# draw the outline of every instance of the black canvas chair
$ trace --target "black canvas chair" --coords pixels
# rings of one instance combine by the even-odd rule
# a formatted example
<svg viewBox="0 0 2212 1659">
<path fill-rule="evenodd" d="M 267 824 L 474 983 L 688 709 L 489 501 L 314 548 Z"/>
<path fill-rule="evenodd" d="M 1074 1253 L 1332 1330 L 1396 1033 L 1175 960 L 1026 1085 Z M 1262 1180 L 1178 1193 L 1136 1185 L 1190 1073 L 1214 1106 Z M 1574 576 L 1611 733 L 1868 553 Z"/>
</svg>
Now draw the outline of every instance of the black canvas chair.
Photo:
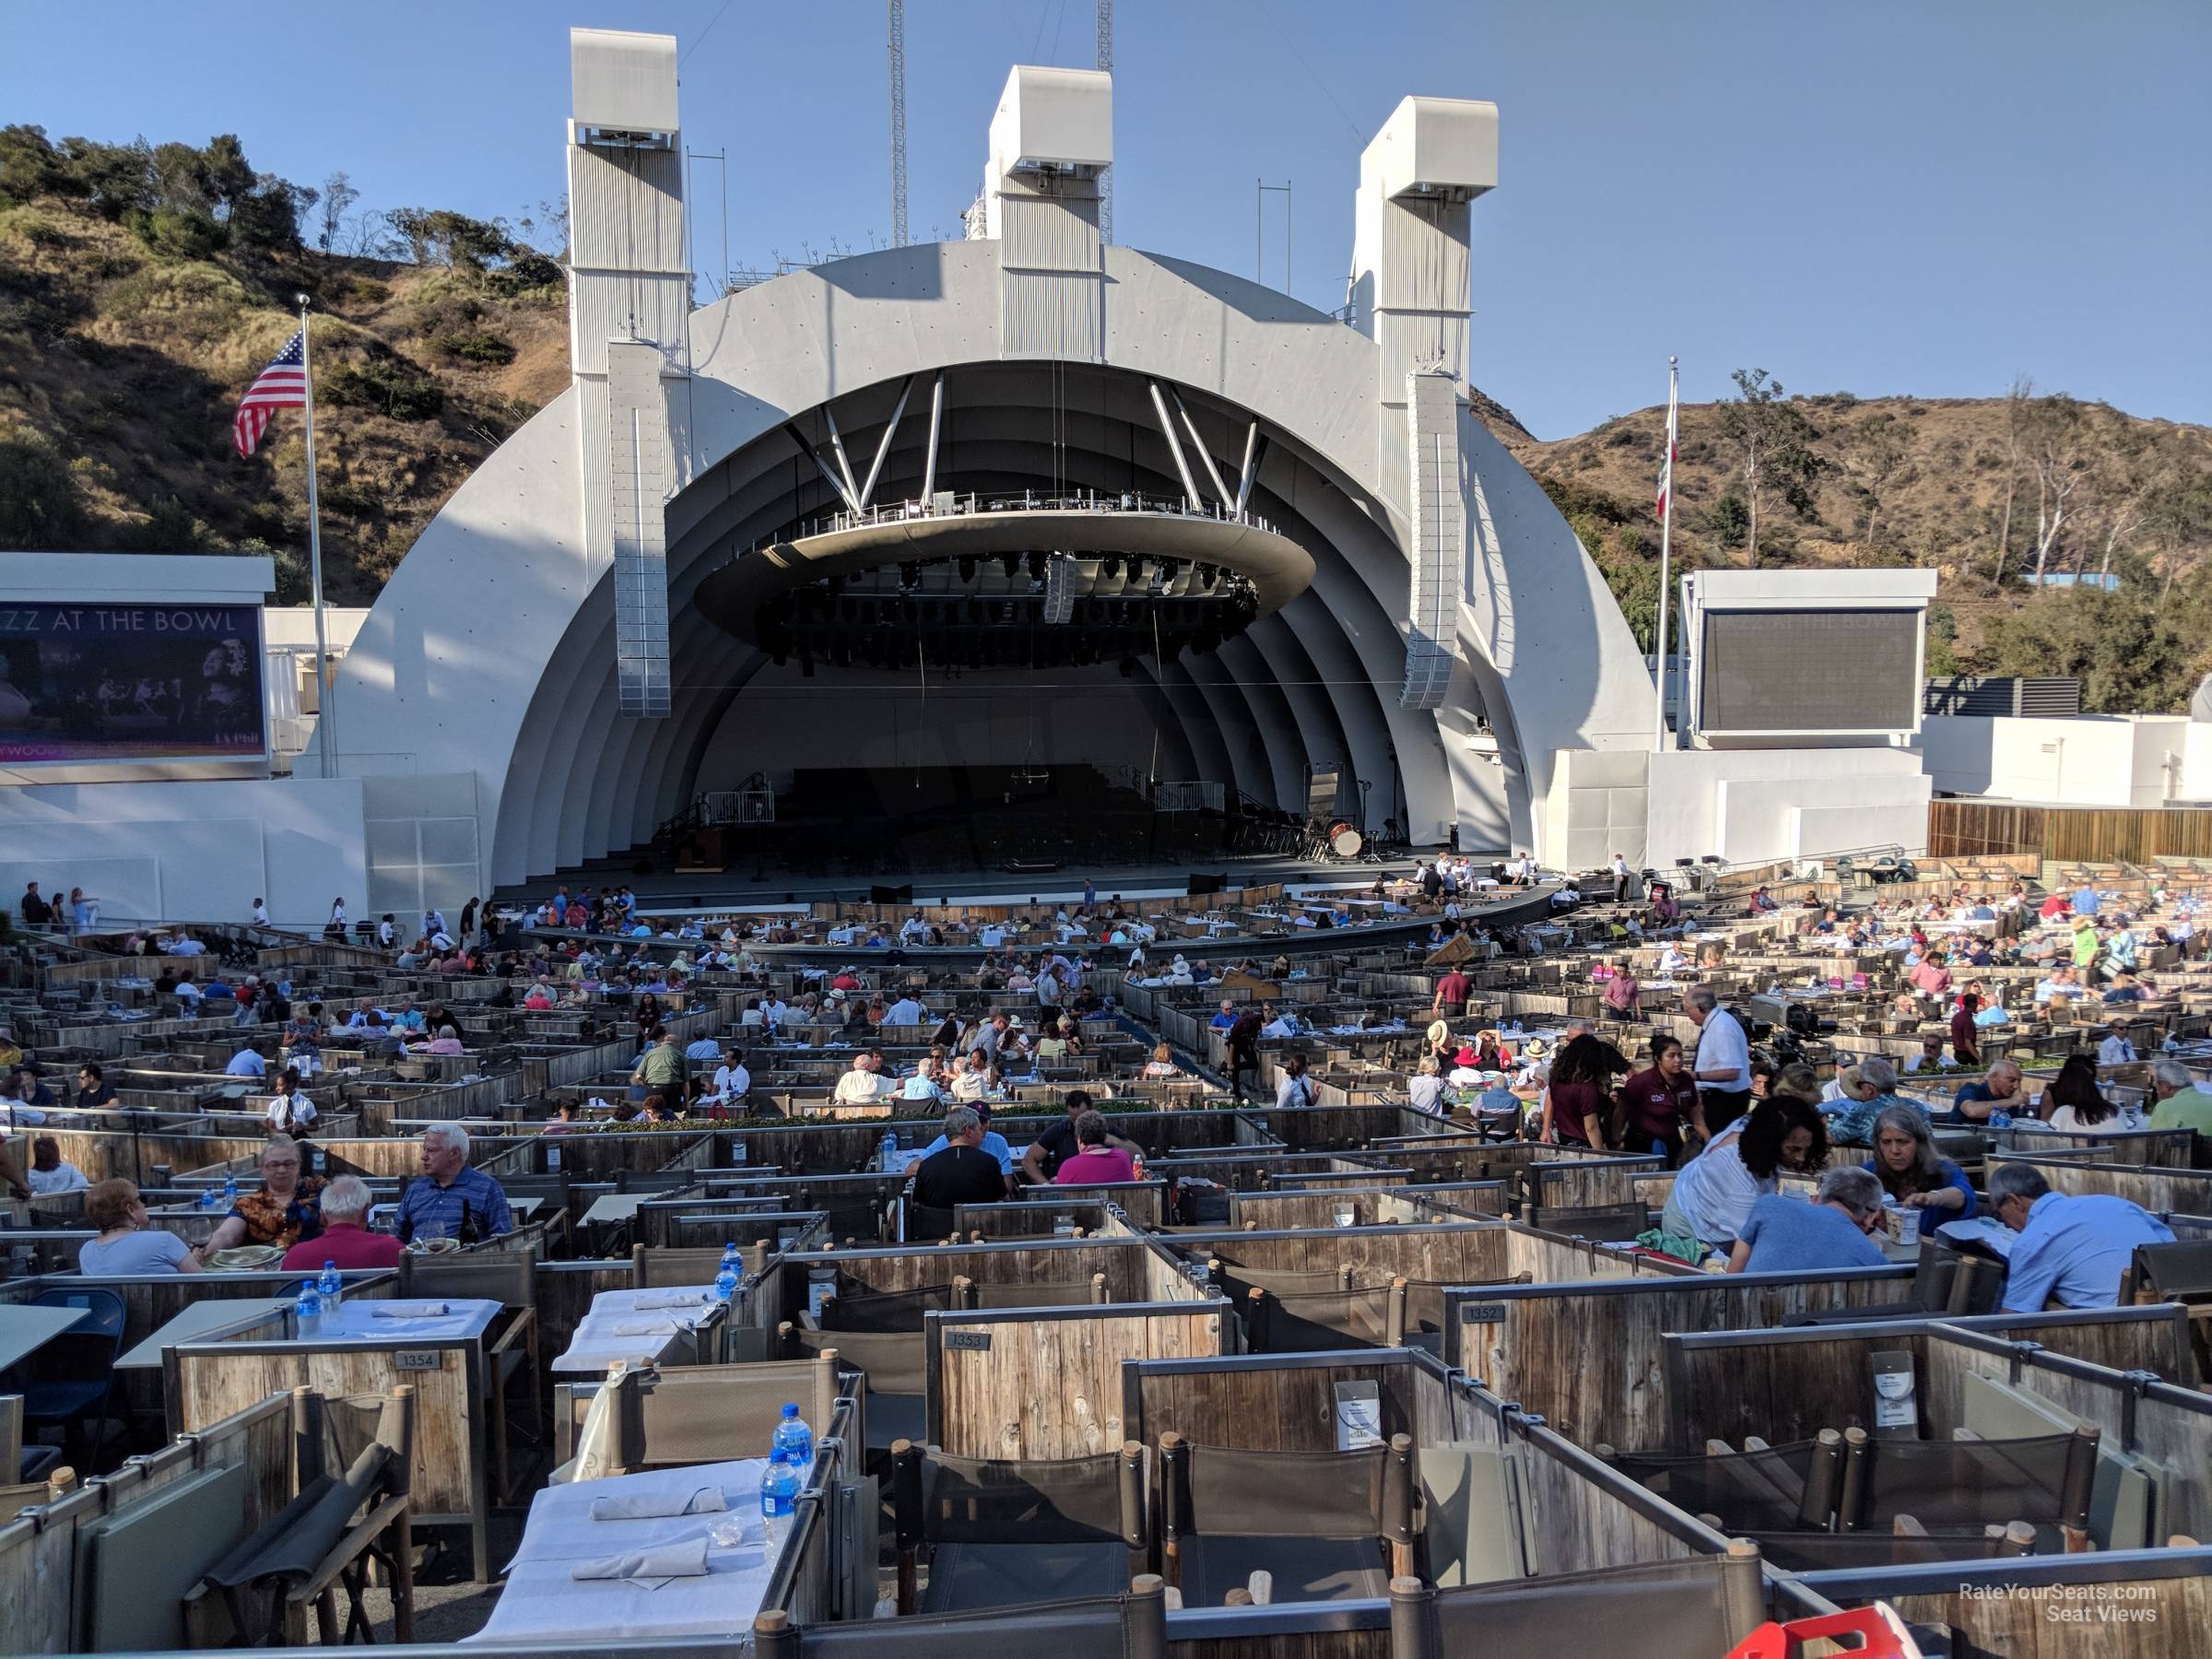
<svg viewBox="0 0 2212 1659">
<path fill-rule="evenodd" d="M 1391 1659 L 1452 1659 L 1458 1655 L 1573 1652 L 1633 1655 L 1638 1659 L 1717 1659 L 1759 1628 L 1768 1619 L 1759 1550 L 1738 1544 L 1729 1553 L 1452 1589 L 1435 1589 L 1409 1577 L 1391 1583 Z"/>
<path fill-rule="evenodd" d="M 1246 1588 L 1255 1570 L 1272 1574 L 1275 1601 L 1331 1601 L 1383 1596 L 1392 1578 L 1417 1571 L 1412 1441 L 1400 1434 L 1388 1445 L 1345 1452 L 1246 1451 L 1197 1445 L 1171 1431 L 1159 1441 L 1162 1567 L 1189 1606 L 1221 1606 L 1231 1590 Z"/>
<path fill-rule="evenodd" d="M 1166 1600 L 1159 1578 L 1145 1574 L 1121 1595 L 976 1613 L 797 1627 L 784 1610 L 771 1610 L 757 1616 L 753 1628 L 755 1659 L 975 1659 L 991 1653 L 1021 1659 L 1039 1654 L 1053 1659 L 1166 1659 Z"/>
<path fill-rule="evenodd" d="M 1142 1447 L 1131 1441 L 1117 1452 L 1071 1459 L 1000 1461 L 952 1458 L 904 1441 L 892 1447 L 892 1500 L 897 1526 L 900 1610 L 914 1611 L 917 1568 L 925 1551 L 929 1560 L 928 1586 L 918 1610 L 934 1614 L 1118 1594 L 1144 1567 L 1148 1544 L 1147 1462 Z"/>
<path fill-rule="evenodd" d="M 413 1641 L 413 1555 L 409 1533 L 414 1394 L 405 1386 L 389 1394 L 326 1399 L 304 1388 L 293 1391 L 293 1425 L 300 1485 L 292 1500 L 206 1573 L 198 1594 L 220 1595 L 239 1645 L 304 1644 L 306 1608 L 314 1607 L 322 1645 L 373 1641 L 373 1623 L 364 1603 L 371 1564 L 379 1567 L 392 1597 L 394 1641 Z M 341 1591 L 347 1598 L 342 1632 L 336 1597 Z"/>
</svg>

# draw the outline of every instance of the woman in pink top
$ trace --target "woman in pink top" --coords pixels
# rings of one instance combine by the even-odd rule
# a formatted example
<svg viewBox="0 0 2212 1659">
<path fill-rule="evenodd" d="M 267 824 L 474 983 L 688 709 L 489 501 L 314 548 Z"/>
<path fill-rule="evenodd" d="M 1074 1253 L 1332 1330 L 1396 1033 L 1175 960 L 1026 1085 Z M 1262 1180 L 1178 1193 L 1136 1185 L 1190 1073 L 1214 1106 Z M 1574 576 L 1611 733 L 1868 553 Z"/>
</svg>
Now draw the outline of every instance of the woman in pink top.
<svg viewBox="0 0 2212 1659">
<path fill-rule="evenodd" d="M 1054 1183 L 1085 1185 L 1134 1181 L 1135 1173 L 1129 1154 L 1108 1144 L 1108 1129 L 1102 1113 L 1088 1110 L 1077 1119 L 1075 1130 L 1079 1150 L 1063 1161 L 1054 1176 Z"/>
</svg>

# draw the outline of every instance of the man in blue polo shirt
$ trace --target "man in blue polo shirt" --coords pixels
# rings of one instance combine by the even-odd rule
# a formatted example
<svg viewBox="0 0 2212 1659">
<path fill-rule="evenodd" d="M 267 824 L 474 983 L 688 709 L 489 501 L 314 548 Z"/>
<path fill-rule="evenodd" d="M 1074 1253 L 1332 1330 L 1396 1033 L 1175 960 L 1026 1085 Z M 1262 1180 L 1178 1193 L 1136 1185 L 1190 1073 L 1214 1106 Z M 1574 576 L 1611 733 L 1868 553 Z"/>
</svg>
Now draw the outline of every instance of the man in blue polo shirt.
<svg viewBox="0 0 2212 1659">
<path fill-rule="evenodd" d="M 512 1209 L 497 1181 L 468 1165 L 469 1137 L 457 1124 L 438 1124 L 424 1132 L 420 1155 L 424 1177 L 409 1183 L 401 1200 L 398 1236 L 404 1243 L 418 1237 L 455 1239 L 466 1242 L 505 1234 L 512 1230 Z"/>
<path fill-rule="evenodd" d="M 2172 1241 L 2172 1231 L 2138 1205 L 2110 1194 L 2057 1194 L 2033 1166 L 2018 1163 L 2001 1164 L 1988 1179 L 1988 1211 L 2018 1235 L 2010 1250 L 2004 1312 L 2040 1312 L 2050 1300 L 2069 1310 L 2116 1306 L 2120 1281 L 2139 1244 Z"/>
<path fill-rule="evenodd" d="M 225 1067 L 226 1074 L 234 1077 L 264 1077 L 266 1073 L 266 1065 L 263 1056 L 251 1046 L 238 1050 Z"/>
</svg>

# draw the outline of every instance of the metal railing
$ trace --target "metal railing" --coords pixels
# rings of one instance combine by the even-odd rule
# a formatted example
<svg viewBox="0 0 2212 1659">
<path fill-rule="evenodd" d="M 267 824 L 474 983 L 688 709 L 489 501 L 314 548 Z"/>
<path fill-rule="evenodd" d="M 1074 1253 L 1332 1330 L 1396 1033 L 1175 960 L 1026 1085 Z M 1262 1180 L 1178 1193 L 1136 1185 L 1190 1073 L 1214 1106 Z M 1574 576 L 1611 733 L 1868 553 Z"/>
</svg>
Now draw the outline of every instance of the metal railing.
<svg viewBox="0 0 2212 1659">
<path fill-rule="evenodd" d="M 941 494 L 930 500 L 912 500 L 815 518 L 759 547 L 852 530 L 925 520 L 1027 512 L 1141 514 L 1247 525 L 1275 534 L 1274 525 L 1253 511 L 1238 512 L 1220 504 L 1194 504 L 1182 497 L 1146 496 L 1136 492 L 1049 494 L 1030 490 L 1020 494 L 980 492 Z"/>
</svg>

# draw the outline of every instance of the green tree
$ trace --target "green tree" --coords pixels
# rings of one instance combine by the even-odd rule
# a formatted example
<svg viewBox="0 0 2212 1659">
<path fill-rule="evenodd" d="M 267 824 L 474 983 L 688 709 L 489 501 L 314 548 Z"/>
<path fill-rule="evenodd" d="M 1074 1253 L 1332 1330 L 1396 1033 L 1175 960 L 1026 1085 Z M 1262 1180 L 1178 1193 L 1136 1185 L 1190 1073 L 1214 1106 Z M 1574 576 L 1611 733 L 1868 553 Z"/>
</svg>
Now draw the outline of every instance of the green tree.
<svg viewBox="0 0 2212 1659">
<path fill-rule="evenodd" d="M 1883 411 L 1850 429 L 1841 447 L 1842 465 L 1861 513 L 1860 541 L 1869 550 L 1879 548 L 1884 511 L 1899 491 L 1918 477 L 1912 458 L 1917 429 L 1894 414 Z"/>
<path fill-rule="evenodd" d="M 75 481 L 65 460 L 45 438 L 32 431 L 21 430 L 0 436 L 0 548 L 18 550 L 69 550 L 82 535 L 84 514 Z"/>
<path fill-rule="evenodd" d="M 1747 513 L 1747 564 L 1757 567 L 1762 499 L 1777 497 L 1803 516 L 1812 512 L 1811 485 L 1825 464 L 1810 445 L 1818 434 L 1801 410 L 1784 400 L 1784 387 L 1763 369 L 1735 370 L 1732 375 L 1739 395 L 1720 404 L 1722 431 L 1737 452 Z"/>
</svg>

